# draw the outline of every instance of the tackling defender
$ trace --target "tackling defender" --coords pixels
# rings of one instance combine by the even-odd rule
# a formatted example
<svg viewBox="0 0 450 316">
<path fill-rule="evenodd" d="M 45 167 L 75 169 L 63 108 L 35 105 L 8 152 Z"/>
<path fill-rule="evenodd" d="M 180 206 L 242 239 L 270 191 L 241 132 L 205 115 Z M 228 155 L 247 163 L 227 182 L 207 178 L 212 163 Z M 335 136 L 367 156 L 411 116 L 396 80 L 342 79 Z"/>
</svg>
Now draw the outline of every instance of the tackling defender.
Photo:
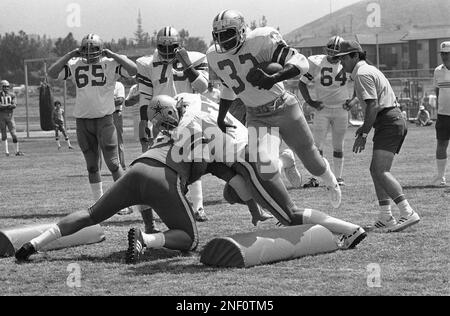
<svg viewBox="0 0 450 316">
<path fill-rule="evenodd" d="M 255 166 L 243 160 L 239 162 L 227 161 L 228 154 L 233 157 L 247 151 L 245 129 L 230 114 L 225 117 L 228 123 L 237 124 L 237 128 L 229 134 L 223 134 L 215 122 L 218 105 L 198 95 L 182 94 L 175 99 L 168 96 L 156 96 L 148 106 L 148 116 L 156 126 L 165 136 L 148 151 L 135 161 L 129 171 L 106 192 L 104 196 L 87 211 L 81 211 L 67 216 L 53 227 L 20 248 L 16 253 L 16 258 L 20 261 L 28 260 L 30 256 L 47 244 L 63 236 L 72 234 L 85 227 L 93 225 L 109 218 L 122 208 L 138 203 L 145 203 L 154 209 L 170 230 L 163 233 L 145 234 L 136 229 L 131 229 L 128 234 L 129 244 L 126 259 L 126 263 L 134 263 L 138 261 L 145 248 L 166 248 L 180 250 L 194 250 L 198 244 L 198 235 L 191 208 L 184 196 L 185 186 L 210 170 L 223 170 L 226 164 L 232 164 L 234 169 L 246 179 L 247 186 L 242 184 L 241 176 L 232 173 L 226 168 L 228 176 L 228 190 L 232 190 L 226 196 L 237 196 L 243 200 L 255 198 L 268 208 L 283 225 L 319 224 L 338 234 L 343 234 L 341 248 L 346 249 L 353 248 L 367 236 L 361 227 L 329 216 L 321 212 L 309 209 L 300 210 L 293 203 L 280 179 L 274 180 L 265 180 L 260 177 Z M 251 188 L 254 194 L 250 195 L 247 188 Z M 198 143 L 200 150 L 195 150 Z M 221 158 L 225 164 L 220 163 Z"/>
<path fill-rule="evenodd" d="M 114 103 L 114 95 L 115 83 L 120 76 L 130 77 L 137 73 L 137 68 L 135 63 L 123 55 L 119 55 L 103 47 L 103 43 L 99 36 L 94 34 L 89 34 L 83 38 L 80 47 L 68 53 L 49 68 L 48 75 L 54 79 L 66 80 L 71 79 L 76 86 L 76 101 L 74 111 L 78 143 L 83 153 L 87 166 L 89 181 L 94 200 L 97 201 L 103 193 L 102 181 L 99 169 L 101 159 L 100 148 L 107 166 L 115 181 L 121 177 L 123 172 L 118 160 L 118 146 L 116 130 L 113 121 L 112 115 L 115 110 Z"/>
<path fill-rule="evenodd" d="M 313 174 L 322 178 L 331 194 L 331 203 L 335 208 L 339 207 L 341 200 L 341 191 L 334 175 L 331 171 L 328 163 L 320 154 L 316 146 L 306 120 L 300 108 L 299 100 L 292 94 L 286 91 L 282 82 L 308 71 L 309 66 L 306 58 L 294 49 L 288 46 L 278 31 L 269 27 L 257 28 L 252 31 L 246 25 L 242 14 L 233 10 L 224 10 L 213 19 L 213 33 L 214 45 L 209 48 L 207 55 L 209 65 L 222 81 L 224 87 L 221 95 L 219 116 L 217 122 L 223 132 L 232 127 L 224 121 L 225 116 L 234 100 L 240 97 L 247 109 L 247 126 L 253 134 L 248 143 L 257 142 L 258 149 L 250 153 L 258 163 L 259 173 L 267 180 L 280 177 L 277 160 L 281 139 L 296 153 L 308 170 Z M 275 62 L 283 66 L 282 70 L 270 75 L 258 67 L 263 62 Z M 270 161 L 270 166 L 264 165 L 262 161 Z"/>
<path fill-rule="evenodd" d="M 182 41 L 178 32 L 173 26 L 166 26 L 157 32 L 157 49 L 153 55 L 141 57 L 137 60 L 138 74 L 137 78 L 139 83 L 140 103 L 141 108 L 149 103 L 154 96 L 163 95 L 175 96 L 180 93 L 202 93 L 207 90 L 209 75 L 206 59 L 204 54 L 198 52 L 188 51 L 182 46 Z M 191 185 L 189 189 L 195 212 L 195 216 L 198 221 L 206 221 L 207 219 L 204 209 L 202 188 L 201 181 L 197 181 Z M 145 111 L 141 111 L 141 120 L 139 130 L 139 136 L 144 153 L 152 141 L 147 134 L 147 128 L 148 122 Z M 150 231 L 153 226 L 153 217 L 151 211 L 145 209 L 141 211 L 147 227 Z M 156 137 L 157 132 L 154 128 L 152 131 L 152 138 Z"/>
</svg>

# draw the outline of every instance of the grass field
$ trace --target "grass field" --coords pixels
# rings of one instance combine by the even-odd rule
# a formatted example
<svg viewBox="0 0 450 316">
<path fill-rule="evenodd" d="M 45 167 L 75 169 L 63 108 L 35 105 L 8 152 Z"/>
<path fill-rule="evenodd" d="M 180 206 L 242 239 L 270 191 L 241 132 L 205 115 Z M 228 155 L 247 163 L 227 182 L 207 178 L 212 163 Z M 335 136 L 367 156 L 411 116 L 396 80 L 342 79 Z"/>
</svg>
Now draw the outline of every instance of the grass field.
<svg viewBox="0 0 450 316">
<path fill-rule="evenodd" d="M 425 186 L 435 172 L 434 150 L 435 146 L 434 128 L 418 128 L 412 125 L 401 153 L 395 160 L 393 172 L 403 185 L 408 199 L 423 219 L 420 223 L 400 233 L 385 234 L 371 233 L 355 250 L 338 252 L 245 269 L 219 269 L 203 266 L 199 261 L 199 252 L 187 255 L 161 250 L 146 254 L 145 261 L 135 266 L 124 265 L 124 257 L 129 227 L 142 227 L 140 215 L 115 216 L 104 223 L 106 240 L 99 244 L 49 252 L 35 256 L 30 264 L 17 265 L 12 258 L 0 259 L 0 295 L 197 295 L 201 296 L 268 295 L 449 295 L 450 222 L 449 217 L 450 188 L 432 188 Z M 25 153 L 24 157 L 6 157 L 0 154 L 0 228 L 26 224 L 55 222 L 64 215 L 88 207 L 92 201 L 82 155 L 77 146 L 74 152 L 65 147 L 58 152 L 53 138 L 32 138 L 23 140 L 21 148 Z M 345 186 L 343 190 L 343 202 L 339 210 L 331 209 L 325 188 L 293 190 L 289 191 L 298 205 L 324 211 L 334 216 L 362 225 L 373 223 L 376 217 L 376 200 L 368 169 L 372 147 L 370 141 L 367 150 L 359 155 L 350 154 L 355 128 L 350 128 L 346 136 Z M 245 207 L 228 205 L 222 201 L 222 182 L 207 175 L 202 182 L 209 221 L 198 225 L 200 237 L 199 250 L 214 237 L 254 230 Z M 71 288 L 66 283 L 69 276 L 68 267 L 72 262 L 81 266 L 81 288 Z M 126 135 L 126 158 L 128 163 L 139 154 L 140 146 L 130 135 Z M 381 281 L 380 287 L 368 287 L 369 264 L 379 264 Z M 258 229 L 273 228 L 276 222 L 272 219 L 260 225 Z M 111 185 L 112 179 L 103 169 L 105 188 Z M 328 147 L 324 152 L 328 157 L 332 150 Z M 308 175 L 302 170 L 304 180 Z"/>
</svg>

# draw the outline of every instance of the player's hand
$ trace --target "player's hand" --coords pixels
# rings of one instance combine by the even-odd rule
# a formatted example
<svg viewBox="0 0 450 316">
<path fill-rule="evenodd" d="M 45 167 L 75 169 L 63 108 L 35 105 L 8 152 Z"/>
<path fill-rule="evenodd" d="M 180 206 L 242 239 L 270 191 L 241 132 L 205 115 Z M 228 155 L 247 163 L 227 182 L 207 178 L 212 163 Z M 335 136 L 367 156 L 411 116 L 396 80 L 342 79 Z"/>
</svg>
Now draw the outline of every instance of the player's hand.
<svg viewBox="0 0 450 316">
<path fill-rule="evenodd" d="M 346 100 L 344 104 L 343 105 L 343 109 L 347 111 L 350 111 L 352 109 L 353 105 L 352 103 L 351 105 L 351 100 Z"/>
<path fill-rule="evenodd" d="M 307 104 L 319 111 L 320 111 L 325 107 L 323 103 L 321 101 L 309 100 L 311 101 L 307 101 Z"/>
<path fill-rule="evenodd" d="M 260 88 L 258 89 L 263 89 L 270 90 L 276 82 L 276 81 L 273 75 L 269 75 L 262 70 L 263 69 L 257 68 L 256 67 L 251 69 L 250 70 L 246 77 L 246 80 L 254 86 Z"/>
<path fill-rule="evenodd" d="M 185 48 L 181 47 L 182 48 L 178 48 L 175 52 L 176 59 L 182 64 L 184 70 L 192 66 L 192 62 L 189 57 L 187 50 Z"/>
<path fill-rule="evenodd" d="M 217 123 L 219 128 L 220 128 L 223 133 L 227 133 L 227 129 L 230 128 L 236 129 L 237 127 L 235 125 L 229 124 L 224 121 L 218 121 Z"/>
<path fill-rule="evenodd" d="M 104 56 L 106 56 L 108 58 L 114 58 L 112 57 L 116 54 L 114 53 L 110 50 L 105 48 L 102 52 Z"/>
<path fill-rule="evenodd" d="M 362 134 L 359 134 L 355 140 L 353 147 L 353 152 L 356 153 L 361 153 L 365 148 L 366 141 L 366 137 L 363 137 Z"/>
</svg>

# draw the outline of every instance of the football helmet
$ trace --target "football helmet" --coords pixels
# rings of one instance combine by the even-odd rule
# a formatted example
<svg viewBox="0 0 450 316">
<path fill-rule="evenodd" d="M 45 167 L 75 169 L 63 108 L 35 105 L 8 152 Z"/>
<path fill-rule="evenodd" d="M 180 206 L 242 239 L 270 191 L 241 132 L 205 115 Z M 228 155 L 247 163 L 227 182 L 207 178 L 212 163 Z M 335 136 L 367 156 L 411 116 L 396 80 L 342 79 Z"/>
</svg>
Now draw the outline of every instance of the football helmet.
<svg viewBox="0 0 450 316">
<path fill-rule="evenodd" d="M 345 40 L 341 37 L 336 35 L 336 36 L 331 37 L 327 43 L 325 48 L 327 56 L 333 57 L 340 52 L 340 46 L 342 42 Z"/>
<path fill-rule="evenodd" d="M 97 63 L 100 59 L 103 53 L 103 42 L 99 36 L 95 34 L 89 34 L 83 38 L 81 43 L 80 50 L 80 54 L 84 63 L 91 64 Z"/>
<path fill-rule="evenodd" d="M 213 21 L 213 30 L 212 35 L 216 50 L 219 53 L 225 53 L 229 52 L 233 53 L 239 49 L 246 39 L 247 27 L 245 23 L 243 15 L 239 12 L 234 10 L 224 10 L 215 17 Z"/>
<path fill-rule="evenodd" d="M 167 26 L 160 30 L 157 34 L 157 49 L 160 56 L 163 60 L 173 60 L 175 57 L 176 51 L 181 45 L 181 39 L 177 30 L 171 26 Z"/>
<path fill-rule="evenodd" d="M 147 108 L 147 112 L 148 118 L 160 132 L 169 131 L 169 132 L 176 128 L 178 125 L 182 115 L 184 114 L 183 109 L 184 107 L 182 98 L 177 100 L 167 95 L 158 95 L 153 98 Z"/>
<path fill-rule="evenodd" d="M 10 89 L 10 85 L 8 81 L 6 80 L 2 80 L 0 83 L 2 90 L 6 92 L 7 91 Z"/>
</svg>

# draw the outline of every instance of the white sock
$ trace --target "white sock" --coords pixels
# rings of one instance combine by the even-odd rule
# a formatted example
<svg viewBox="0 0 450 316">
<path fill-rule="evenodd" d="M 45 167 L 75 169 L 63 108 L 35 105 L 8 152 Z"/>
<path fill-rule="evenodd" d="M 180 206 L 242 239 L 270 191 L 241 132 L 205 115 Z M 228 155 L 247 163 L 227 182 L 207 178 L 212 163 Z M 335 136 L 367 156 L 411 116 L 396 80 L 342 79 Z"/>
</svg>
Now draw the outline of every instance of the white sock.
<svg viewBox="0 0 450 316">
<path fill-rule="evenodd" d="M 379 219 L 382 220 L 387 220 L 393 217 L 392 212 L 390 201 L 391 200 L 382 200 L 384 201 L 379 201 L 379 204 L 383 204 L 384 205 L 379 205 Z"/>
<path fill-rule="evenodd" d="M 328 159 L 323 158 L 323 161 L 324 159 L 326 165 L 326 169 L 324 173 L 320 176 L 319 176 L 326 185 L 327 186 L 334 187 L 334 184 L 336 180 L 335 176 L 332 172 L 330 168 L 330 166 L 327 160 Z"/>
<path fill-rule="evenodd" d="M 235 191 L 238 196 L 245 202 L 246 202 L 252 199 L 252 196 L 246 185 L 245 181 L 241 175 L 236 175 L 236 176 L 232 178 L 229 182 L 229 184 Z"/>
<path fill-rule="evenodd" d="M 5 153 L 8 154 L 9 154 L 8 141 L 9 140 L 5 140 L 4 143 L 5 149 Z"/>
<path fill-rule="evenodd" d="M 34 247 L 36 251 L 38 251 L 48 244 L 60 238 L 61 238 L 61 233 L 59 228 L 58 225 L 54 224 L 53 226 L 43 233 L 37 237 L 31 240 L 30 242 Z"/>
<path fill-rule="evenodd" d="M 447 158 L 445 159 L 436 159 L 437 168 L 438 176 L 442 178 L 443 177 L 445 176 L 446 167 L 447 163 Z"/>
<path fill-rule="evenodd" d="M 339 158 L 333 157 L 333 161 L 335 173 L 335 176 L 339 178 L 342 178 L 343 169 L 344 165 L 344 158 Z"/>
<path fill-rule="evenodd" d="M 71 144 L 69 139 L 66 139 L 66 141 L 69 147 L 71 147 Z"/>
<path fill-rule="evenodd" d="M 57 140 L 56 139 L 57 147 L 61 147 L 60 142 L 61 141 Z"/>
<path fill-rule="evenodd" d="M 90 183 L 91 189 L 93 196 L 94 201 L 97 202 L 101 197 L 103 195 L 102 182 L 98 182 L 100 183 Z"/>
<path fill-rule="evenodd" d="M 189 190 L 191 198 L 193 204 L 193 208 L 196 212 L 199 208 L 203 208 L 203 199 L 202 188 L 202 184 L 201 180 L 198 180 L 190 185 Z"/>
<path fill-rule="evenodd" d="M 318 224 L 323 226 L 328 229 L 333 233 L 338 234 L 350 234 L 360 227 L 359 226 L 330 216 L 322 212 L 316 210 L 310 209 L 305 209 L 303 213 L 303 224 Z"/>
<path fill-rule="evenodd" d="M 164 247 L 165 243 L 165 237 L 163 233 L 149 234 L 142 233 L 143 239 L 145 244 L 147 248 L 159 249 Z"/>
<path fill-rule="evenodd" d="M 16 153 L 19 152 L 19 142 L 17 142 L 16 145 Z"/>
<path fill-rule="evenodd" d="M 400 210 L 400 215 L 403 216 L 407 216 L 411 215 L 414 211 L 407 200 L 404 200 L 397 205 Z"/>
</svg>

